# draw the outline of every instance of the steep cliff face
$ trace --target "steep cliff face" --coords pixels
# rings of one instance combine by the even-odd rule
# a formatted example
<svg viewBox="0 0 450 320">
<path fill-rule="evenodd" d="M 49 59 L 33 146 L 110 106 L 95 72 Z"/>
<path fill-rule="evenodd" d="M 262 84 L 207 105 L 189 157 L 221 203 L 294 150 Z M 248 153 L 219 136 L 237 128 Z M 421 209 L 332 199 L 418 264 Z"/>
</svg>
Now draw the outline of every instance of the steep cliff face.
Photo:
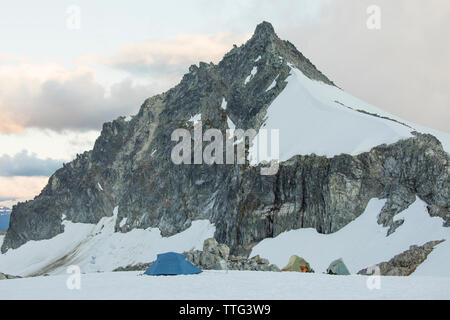
<svg viewBox="0 0 450 320">
<path fill-rule="evenodd" d="M 118 206 L 117 232 L 126 232 L 136 228 L 158 227 L 164 237 L 186 230 L 196 219 L 209 219 L 216 227 L 215 239 L 230 246 L 233 253 L 248 253 L 252 245 L 267 237 L 273 237 L 287 230 L 312 227 L 323 233 L 335 232 L 360 215 L 372 197 L 389 199 L 379 216 L 379 223 L 390 227 L 392 233 L 402 222 L 394 222 L 393 217 L 414 202 L 416 195 L 428 204 L 430 216 L 440 216 L 446 226 L 450 226 L 449 197 L 449 157 L 438 139 L 430 135 L 416 132 L 409 126 L 398 121 L 350 106 L 342 101 L 332 101 L 334 110 L 378 124 L 394 126 L 395 132 L 402 132 L 402 138 L 392 143 L 379 145 L 364 152 L 331 156 L 308 154 L 296 155 L 280 163 L 279 171 L 273 175 L 260 175 L 261 165 L 237 164 L 217 164 L 175 165 L 171 159 L 172 148 L 178 143 L 170 140 L 174 129 L 185 128 L 193 134 L 195 124 L 189 120 L 196 116 L 202 120 L 203 132 L 212 127 L 224 131 L 231 127 L 260 130 L 268 121 L 268 109 L 288 86 L 293 70 L 298 70 L 313 84 L 319 83 L 333 90 L 340 90 L 289 42 L 280 40 L 269 23 L 264 22 L 257 27 L 254 35 L 247 43 L 230 51 L 218 65 L 202 63 L 192 66 L 177 86 L 166 92 L 146 100 L 137 115 L 127 122 L 123 117 L 104 125 L 92 151 L 86 152 L 53 174 L 41 194 L 32 201 L 16 205 L 12 212 L 10 228 L 3 242 L 2 252 L 18 247 L 30 240 L 49 239 L 64 231 L 62 220 L 95 224 L 103 217 L 112 216 L 114 207 Z M 298 144 L 305 143 L 316 134 L 311 131 L 310 136 L 303 134 L 298 136 Z M 318 119 L 317 125 L 326 130 L 327 123 Z M 318 98 L 307 105 L 313 107 L 322 100 Z M 287 120 L 294 115 L 284 114 Z"/>
</svg>

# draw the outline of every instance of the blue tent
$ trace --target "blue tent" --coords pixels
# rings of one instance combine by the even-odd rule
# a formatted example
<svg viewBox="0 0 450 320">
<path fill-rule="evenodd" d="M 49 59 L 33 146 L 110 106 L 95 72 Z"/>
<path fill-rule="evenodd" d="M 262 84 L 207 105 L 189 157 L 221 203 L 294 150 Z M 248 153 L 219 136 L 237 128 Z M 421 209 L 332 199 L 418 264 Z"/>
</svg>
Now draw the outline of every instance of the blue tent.
<svg viewBox="0 0 450 320">
<path fill-rule="evenodd" d="M 184 255 L 173 252 L 169 252 L 157 255 L 157 260 L 146 270 L 144 274 L 149 275 L 170 275 L 191 274 L 195 274 L 203 272 L 198 268 L 189 262 Z"/>
</svg>

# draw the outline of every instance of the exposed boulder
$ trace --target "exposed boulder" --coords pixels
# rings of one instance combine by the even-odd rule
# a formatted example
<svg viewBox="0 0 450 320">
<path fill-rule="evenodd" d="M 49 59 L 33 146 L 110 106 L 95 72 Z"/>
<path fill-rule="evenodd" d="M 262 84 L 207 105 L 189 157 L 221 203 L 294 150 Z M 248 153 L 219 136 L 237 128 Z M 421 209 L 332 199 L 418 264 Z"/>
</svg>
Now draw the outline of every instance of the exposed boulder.
<svg viewBox="0 0 450 320">
<path fill-rule="evenodd" d="M 271 265 L 267 259 L 262 258 L 258 255 L 249 259 L 243 256 L 234 255 L 230 255 L 230 250 L 228 246 L 224 244 L 220 244 L 213 238 L 204 240 L 203 251 L 193 250 L 184 253 L 186 259 L 198 267 L 204 270 L 241 270 L 264 271 L 273 271 L 278 272 L 279 268 L 275 265 Z"/>
<path fill-rule="evenodd" d="M 438 241 L 432 241 L 428 242 L 422 246 L 413 245 L 406 251 L 394 257 L 389 261 L 380 263 L 376 265 L 380 271 L 380 275 L 389 276 L 408 276 L 412 274 L 420 264 L 424 262 L 429 254 L 431 253 L 435 246 L 443 242 L 444 240 Z M 368 271 L 373 270 L 373 266 L 372 268 L 367 268 L 359 271 L 358 274 L 363 275 L 371 275 L 374 274 Z"/>
<path fill-rule="evenodd" d="M 148 269 L 153 263 L 154 262 L 150 262 L 148 263 L 141 263 L 133 265 L 123 266 L 125 267 L 119 267 L 113 270 L 113 272 L 132 271 L 144 271 Z"/>
</svg>

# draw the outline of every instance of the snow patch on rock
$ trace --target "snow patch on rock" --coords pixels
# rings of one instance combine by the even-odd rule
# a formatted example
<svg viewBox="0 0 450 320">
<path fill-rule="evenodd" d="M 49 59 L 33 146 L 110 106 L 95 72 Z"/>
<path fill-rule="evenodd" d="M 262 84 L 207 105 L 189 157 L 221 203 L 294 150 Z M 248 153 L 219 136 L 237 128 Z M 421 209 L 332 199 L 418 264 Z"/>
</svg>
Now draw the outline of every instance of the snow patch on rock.
<svg viewBox="0 0 450 320">
<path fill-rule="evenodd" d="M 222 99 L 221 108 L 224 110 L 228 109 L 227 108 L 227 100 L 226 102 L 225 98 Z"/>
<path fill-rule="evenodd" d="M 247 77 L 244 82 L 244 85 L 246 85 L 256 74 L 258 70 L 258 69 L 256 66 L 254 67 L 253 68 L 250 75 L 248 76 Z"/>
<path fill-rule="evenodd" d="M 198 123 L 197 122 L 201 121 L 201 114 L 199 114 L 201 113 L 197 114 L 191 117 L 188 121 L 188 122 L 192 122 L 194 126 Z"/>
<path fill-rule="evenodd" d="M 279 77 L 279 75 L 277 75 L 277 76 L 271 84 L 265 91 L 267 92 L 274 88 L 277 84 L 277 81 Z"/>
</svg>

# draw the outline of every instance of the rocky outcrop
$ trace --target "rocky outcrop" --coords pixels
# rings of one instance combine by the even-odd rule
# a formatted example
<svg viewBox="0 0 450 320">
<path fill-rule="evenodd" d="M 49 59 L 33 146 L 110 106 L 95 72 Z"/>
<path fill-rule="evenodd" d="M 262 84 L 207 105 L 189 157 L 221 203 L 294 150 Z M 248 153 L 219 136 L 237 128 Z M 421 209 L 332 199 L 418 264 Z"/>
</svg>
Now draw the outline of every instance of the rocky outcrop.
<svg viewBox="0 0 450 320">
<path fill-rule="evenodd" d="M 113 270 L 113 272 L 117 272 L 134 271 L 146 271 L 153 263 L 154 262 L 150 262 L 148 263 L 142 263 L 131 265 L 125 266 L 123 267 L 119 267 Z"/>
<path fill-rule="evenodd" d="M 450 226 L 450 217 L 448 189 L 449 181 L 449 157 L 438 140 L 431 135 L 416 133 L 414 137 L 389 145 L 382 145 L 356 156 L 344 154 L 330 158 L 314 155 L 296 156 L 280 164 L 278 174 L 271 176 L 260 176 L 260 167 L 247 164 L 223 165 L 175 165 L 171 160 L 171 152 L 176 143 L 171 141 L 171 133 L 180 127 L 194 132 L 194 124 L 188 120 L 200 113 L 204 130 L 215 127 L 223 132 L 228 128 L 228 117 L 237 128 L 258 130 L 262 124 L 268 107 L 286 86 L 291 64 L 310 78 L 332 85 L 331 81 L 325 76 L 289 42 L 280 40 L 269 23 L 262 23 L 257 27 L 254 35 L 245 45 L 233 48 L 218 65 L 200 62 L 199 66 L 193 65 L 177 86 L 164 93 L 148 99 L 142 105 L 138 114 L 128 121 L 123 117 L 103 125 L 102 131 L 92 151 L 83 153 L 54 173 L 40 195 L 33 200 L 14 206 L 9 229 L 1 249 L 3 253 L 12 248 L 17 248 L 30 240 L 49 239 L 64 231 L 62 216 L 71 222 L 96 223 L 103 217 L 112 215 L 114 207 L 119 206 L 116 232 L 127 232 L 135 228 L 159 227 L 163 236 L 170 236 L 187 229 L 195 219 L 207 219 L 216 225 L 215 239 L 229 247 L 232 255 L 247 257 L 253 245 L 266 238 L 276 236 L 285 231 L 301 228 L 314 228 L 321 233 L 334 233 L 363 213 L 370 199 L 377 198 L 388 199 L 379 218 L 379 223 L 389 227 L 392 233 L 402 222 L 394 222 L 394 216 L 409 205 L 417 196 L 427 203 L 430 215 L 441 217 L 446 226 Z M 256 75 L 246 84 L 246 79 L 254 67 L 258 68 Z M 227 103 L 226 109 L 221 107 L 224 98 Z M 266 91 L 276 79 L 276 86 Z"/>
<path fill-rule="evenodd" d="M 245 257 L 241 256 L 230 255 L 230 250 L 228 246 L 224 244 L 220 244 L 213 238 L 205 240 L 202 251 L 196 250 L 183 253 L 186 257 L 186 259 L 201 269 L 206 270 L 232 270 L 265 271 L 269 271 L 280 272 L 279 268 L 275 265 L 271 265 L 267 259 L 262 258 L 258 255 L 249 259 Z"/>
<path fill-rule="evenodd" d="M 15 276 L 7 274 L 5 274 L 0 272 L 0 280 L 16 279 L 21 278 L 20 276 Z"/>
<path fill-rule="evenodd" d="M 408 276 L 412 274 L 420 264 L 424 262 L 429 254 L 433 251 L 434 247 L 443 242 L 444 240 L 438 241 L 432 241 L 428 242 L 422 246 L 411 246 L 410 249 L 394 257 L 390 260 L 376 265 L 380 271 L 380 275 L 387 276 Z M 364 269 L 358 272 L 358 274 L 363 275 L 372 275 L 373 269 L 373 267 Z M 370 273 L 368 269 L 372 270 Z"/>
</svg>

